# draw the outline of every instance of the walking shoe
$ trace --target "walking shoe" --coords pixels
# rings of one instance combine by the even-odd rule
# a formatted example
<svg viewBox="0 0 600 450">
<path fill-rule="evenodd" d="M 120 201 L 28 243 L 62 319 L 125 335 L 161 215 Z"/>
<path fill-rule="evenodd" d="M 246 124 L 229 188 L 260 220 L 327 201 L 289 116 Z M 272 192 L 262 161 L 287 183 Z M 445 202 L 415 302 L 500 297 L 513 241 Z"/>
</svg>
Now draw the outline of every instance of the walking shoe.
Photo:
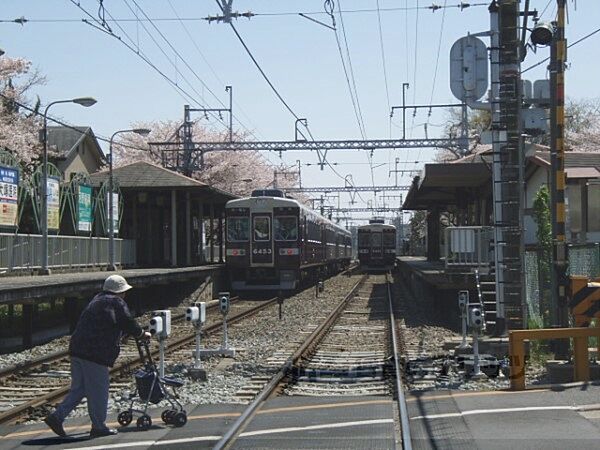
<svg viewBox="0 0 600 450">
<path fill-rule="evenodd" d="M 66 433 L 61 422 L 52 414 L 51 414 L 45 418 L 44 421 L 49 428 L 56 434 L 59 436 L 64 437 L 66 436 Z"/>
<path fill-rule="evenodd" d="M 104 428 L 106 429 L 96 429 L 92 428 L 90 432 L 90 438 L 104 437 L 118 434 L 118 430 L 116 429 Z"/>
</svg>

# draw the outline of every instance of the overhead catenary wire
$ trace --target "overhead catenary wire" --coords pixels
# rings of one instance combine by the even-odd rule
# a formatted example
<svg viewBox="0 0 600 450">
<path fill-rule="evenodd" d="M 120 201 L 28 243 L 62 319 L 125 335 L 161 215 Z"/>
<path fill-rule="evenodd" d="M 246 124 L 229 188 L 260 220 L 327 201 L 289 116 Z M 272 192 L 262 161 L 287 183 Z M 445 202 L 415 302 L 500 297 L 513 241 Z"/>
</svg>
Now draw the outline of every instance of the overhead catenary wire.
<svg viewBox="0 0 600 450">
<path fill-rule="evenodd" d="M 68 0 L 79 8 L 82 12 L 88 16 L 92 20 L 83 19 L 80 21 L 102 32 L 115 39 L 135 54 L 150 67 L 159 74 L 162 78 L 166 80 L 184 101 L 192 101 L 193 103 L 200 104 L 194 97 L 174 81 L 148 58 L 144 53 L 134 47 L 135 43 L 127 33 L 122 29 L 118 23 L 116 24 L 122 31 L 125 36 L 130 40 L 131 44 L 130 44 L 111 30 L 110 31 L 101 25 L 103 24 L 84 8 L 75 0 Z"/>
</svg>

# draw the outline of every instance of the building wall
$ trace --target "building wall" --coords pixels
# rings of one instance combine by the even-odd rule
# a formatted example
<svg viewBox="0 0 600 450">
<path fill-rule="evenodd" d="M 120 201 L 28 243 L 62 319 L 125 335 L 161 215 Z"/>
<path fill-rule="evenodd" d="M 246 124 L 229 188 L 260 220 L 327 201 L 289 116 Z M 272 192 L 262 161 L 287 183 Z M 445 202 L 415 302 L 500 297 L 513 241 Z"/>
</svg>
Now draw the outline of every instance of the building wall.
<svg viewBox="0 0 600 450">
<path fill-rule="evenodd" d="M 99 170 L 101 166 L 98 161 L 97 150 L 88 140 L 85 140 L 78 146 L 77 151 L 71 152 L 66 160 L 58 162 L 57 166 L 63 174 L 63 179 L 66 181 L 70 180 L 72 174 L 77 173 L 77 172 L 90 174 Z"/>
</svg>

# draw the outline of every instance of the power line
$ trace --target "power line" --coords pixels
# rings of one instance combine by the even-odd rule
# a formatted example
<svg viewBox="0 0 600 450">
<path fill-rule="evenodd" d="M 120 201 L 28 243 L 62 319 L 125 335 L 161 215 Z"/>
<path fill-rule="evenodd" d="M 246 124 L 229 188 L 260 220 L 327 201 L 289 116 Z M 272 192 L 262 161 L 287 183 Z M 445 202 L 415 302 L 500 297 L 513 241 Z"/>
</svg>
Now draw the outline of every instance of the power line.
<svg viewBox="0 0 600 450">
<path fill-rule="evenodd" d="M 22 102 L 15 100 L 15 99 L 0 92 L 0 97 L 1 97 L 13 103 L 21 108 L 26 110 L 36 115 L 36 116 L 43 117 L 44 115 L 34 108 Z M 61 120 L 51 116 L 47 115 L 47 120 L 60 125 L 77 132 L 81 134 L 86 134 L 75 126 L 67 123 Z M 119 143 L 119 146 L 140 151 L 148 151 L 148 149 L 139 147 L 133 146 L 129 144 L 125 144 Z M 110 144 L 110 139 L 99 134 L 93 133 L 97 140 L 105 142 Z"/>
<path fill-rule="evenodd" d="M 137 56 L 166 80 L 184 101 L 192 100 L 195 104 L 200 104 L 193 96 L 175 82 L 152 62 L 143 52 L 138 49 L 134 48 L 134 42 L 125 31 L 118 23 L 116 24 L 127 38 L 133 43 L 131 44 L 126 42 L 119 36 L 114 33 L 111 29 L 107 29 L 103 24 L 84 8 L 75 0 L 68 0 L 72 3 L 91 19 L 93 23 L 89 20 L 85 19 L 81 19 L 82 22 L 100 31 L 117 40 Z"/>
<path fill-rule="evenodd" d="M 567 48 L 570 48 L 586 40 L 591 37 L 600 32 L 600 28 L 597 29 L 580 38 L 567 46 Z M 521 74 L 526 72 L 536 67 L 537 67 L 546 62 L 551 58 L 549 57 L 544 58 L 544 59 L 533 65 L 528 67 L 525 69 L 521 71 Z"/>
<path fill-rule="evenodd" d="M 222 85 L 226 85 L 219 76 L 207 59 L 194 38 L 183 21 L 179 16 L 171 1 L 172 0 L 168 0 L 169 6 L 177 18 L 179 23 L 189 38 L 196 50 L 203 60 L 217 81 Z M 239 109 L 248 122 L 256 131 L 259 135 L 257 128 L 241 106 L 234 99 L 234 103 L 237 109 Z M 241 120 L 234 115 L 235 120 L 245 129 L 258 140 L 256 134 L 242 123 Z M 209 89 L 207 90 L 212 94 L 222 107 L 225 107 L 225 105 L 218 96 L 217 96 Z"/>
<path fill-rule="evenodd" d="M 271 88 L 277 97 L 294 118 L 297 120 L 300 118 L 289 105 L 275 87 L 258 62 L 250 50 L 237 30 L 231 21 L 229 24 L 231 28 L 244 48 L 248 55 L 251 59 L 267 83 Z M 221 3 L 217 0 L 216 1 L 217 5 L 218 5 L 222 12 L 224 12 Z"/>
</svg>

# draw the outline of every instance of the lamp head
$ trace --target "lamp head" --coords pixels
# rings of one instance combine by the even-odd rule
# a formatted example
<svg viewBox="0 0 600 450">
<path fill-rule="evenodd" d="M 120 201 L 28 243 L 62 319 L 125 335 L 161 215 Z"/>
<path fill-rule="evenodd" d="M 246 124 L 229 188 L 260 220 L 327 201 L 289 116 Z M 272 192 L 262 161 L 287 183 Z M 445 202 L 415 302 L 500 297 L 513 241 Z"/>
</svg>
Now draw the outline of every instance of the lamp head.
<svg viewBox="0 0 600 450">
<path fill-rule="evenodd" d="M 97 103 L 97 100 L 92 97 L 79 97 L 81 98 L 76 98 L 72 100 L 72 102 L 80 105 L 85 107 L 89 107 L 92 106 Z"/>
<path fill-rule="evenodd" d="M 144 137 L 148 136 L 151 132 L 151 130 L 149 129 L 144 128 L 141 128 L 137 129 L 133 129 L 132 132 L 133 132 Z"/>
<path fill-rule="evenodd" d="M 549 45 L 552 41 L 554 34 L 555 30 L 554 26 L 550 23 L 540 23 L 536 24 L 530 36 L 531 40 L 534 45 L 545 46 Z"/>
<path fill-rule="evenodd" d="M 4 55 L 5 53 L 5 51 L 4 50 L 0 48 L 0 56 Z"/>
</svg>

